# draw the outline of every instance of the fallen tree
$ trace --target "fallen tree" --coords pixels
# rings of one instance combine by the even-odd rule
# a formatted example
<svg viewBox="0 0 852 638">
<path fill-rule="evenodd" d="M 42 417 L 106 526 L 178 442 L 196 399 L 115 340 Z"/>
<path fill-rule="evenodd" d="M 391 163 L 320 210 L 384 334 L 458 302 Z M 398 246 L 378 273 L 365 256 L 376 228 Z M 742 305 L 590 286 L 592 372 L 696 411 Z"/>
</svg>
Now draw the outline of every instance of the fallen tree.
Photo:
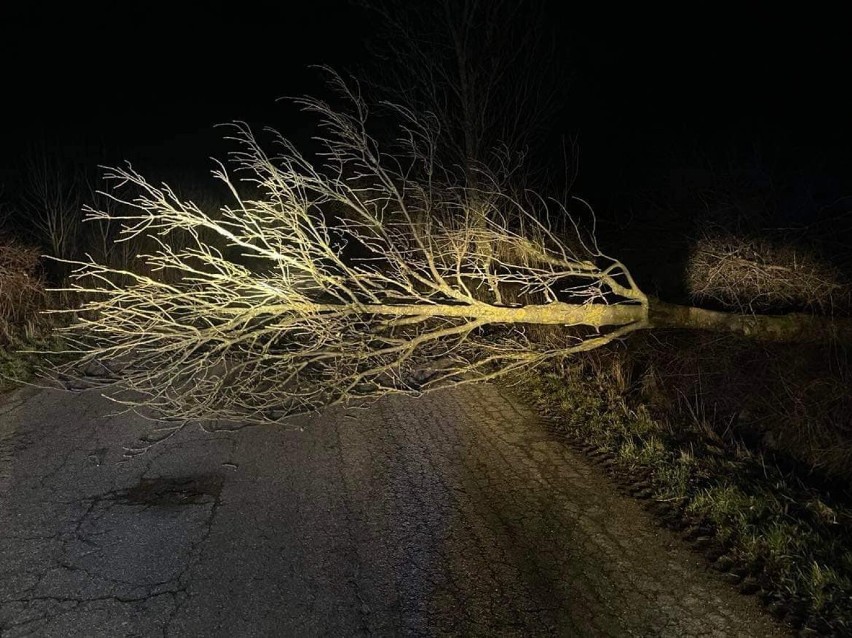
<svg viewBox="0 0 852 638">
<path fill-rule="evenodd" d="M 234 205 L 212 212 L 180 199 L 169 187 L 152 185 L 130 167 L 111 170 L 107 177 L 133 192 L 126 199 L 114 188 L 109 211 L 87 210 L 88 219 L 122 223 L 119 242 L 145 235 L 158 247 L 145 256 L 147 274 L 90 261 L 76 262 L 69 290 L 80 295 L 81 307 L 68 310 L 78 318 L 63 332 L 74 360 L 54 370 L 59 378 L 96 367 L 110 372 L 100 380 L 115 400 L 154 408 L 159 414 L 178 419 L 226 418 L 261 423 L 339 402 L 398 392 L 417 393 L 451 385 L 489 379 L 560 356 L 596 348 L 638 330 L 659 326 L 722 330 L 775 339 L 849 337 L 849 325 L 824 319 L 730 315 L 663 304 L 640 291 L 624 264 L 603 254 L 575 223 L 570 240 L 552 231 L 549 221 L 567 214 L 563 206 L 531 196 L 521 201 L 507 194 L 493 178 L 481 173 L 474 186 L 455 187 L 435 158 L 434 133 L 409 111 L 398 109 L 405 152 L 385 156 L 367 132 L 367 106 L 338 79 L 337 86 L 353 104 L 352 113 L 341 113 L 320 100 L 302 99 L 299 104 L 320 116 L 322 159 L 318 166 L 278 135 L 276 156 L 268 155 L 245 125 L 233 124 L 232 135 L 238 146 L 228 167 L 220 164 L 214 174 L 232 193 Z M 528 337 L 528 325 L 563 325 L 565 337 L 557 344 Z M 469 201 L 489 207 L 488 215 L 470 214 Z M 245 195 L 241 183 L 250 185 L 253 195 Z M 518 303 L 505 302 L 507 289 Z M 181 242 L 168 241 L 177 232 Z"/>
</svg>

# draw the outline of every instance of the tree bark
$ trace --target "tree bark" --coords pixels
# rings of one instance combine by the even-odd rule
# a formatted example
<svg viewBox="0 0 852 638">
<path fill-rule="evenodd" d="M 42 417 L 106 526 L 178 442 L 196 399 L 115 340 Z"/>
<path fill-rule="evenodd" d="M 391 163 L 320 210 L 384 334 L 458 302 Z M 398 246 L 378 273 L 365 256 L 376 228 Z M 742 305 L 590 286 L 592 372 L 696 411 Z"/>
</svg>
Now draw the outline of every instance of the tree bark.
<svg viewBox="0 0 852 638">
<path fill-rule="evenodd" d="M 754 315 L 722 312 L 687 306 L 672 304 L 649 298 L 648 328 L 671 328 L 694 329 L 737 334 L 758 340 L 774 342 L 833 342 L 852 344 L 852 319 L 793 313 L 782 315 Z"/>
</svg>

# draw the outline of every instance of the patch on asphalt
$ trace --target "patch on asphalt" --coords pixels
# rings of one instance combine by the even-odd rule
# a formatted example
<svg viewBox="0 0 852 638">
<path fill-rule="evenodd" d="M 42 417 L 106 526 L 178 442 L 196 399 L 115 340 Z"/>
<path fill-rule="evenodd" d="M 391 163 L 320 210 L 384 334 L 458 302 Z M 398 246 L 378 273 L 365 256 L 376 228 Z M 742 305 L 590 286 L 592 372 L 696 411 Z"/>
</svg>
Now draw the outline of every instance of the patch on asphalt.
<svg viewBox="0 0 852 638">
<path fill-rule="evenodd" d="M 175 507 L 209 503 L 218 499 L 223 483 L 223 478 L 214 474 L 203 474 L 194 476 L 170 477 L 160 477 L 149 479 L 143 479 L 137 484 L 130 488 L 116 492 L 110 495 L 110 500 L 116 503 L 132 505 L 144 505 L 160 507 Z"/>
</svg>

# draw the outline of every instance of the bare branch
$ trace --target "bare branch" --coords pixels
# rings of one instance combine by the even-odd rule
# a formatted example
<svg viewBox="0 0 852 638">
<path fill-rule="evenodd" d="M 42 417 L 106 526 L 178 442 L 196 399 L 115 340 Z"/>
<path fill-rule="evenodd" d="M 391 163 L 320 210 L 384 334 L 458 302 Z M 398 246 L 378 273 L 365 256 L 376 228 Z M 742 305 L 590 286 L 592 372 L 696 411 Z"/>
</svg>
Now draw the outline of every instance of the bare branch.
<svg viewBox="0 0 852 638">
<path fill-rule="evenodd" d="M 129 166 L 110 169 L 108 179 L 133 191 L 125 200 L 117 188 L 109 194 L 120 205 L 104 210 L 88 209 L 88 218 L 121 224 L 120 242 L 143 236 L 156 243 L 140 272 L 90 260 L 73 262 L 71 290 L 86 300 L 65 336 L 77 360 L 55 371 L 64 376 L 95 360 L 115 375 L 101 380 L 115 400 L 148 406 L 174 419 L 226 418 L 262 422 L 336 402 L 373 397 L 392 392 L 419 393 L 443 386 L 491 378 L 569 352 L 594 348 L 646 325 L 647 301 L 623 265 L 578 241 L 568 246 L 542 221 L 553 213 L 540 198 L 537 211 L 499 190 L 495 181 L 477 180 L 488 189 L 451 187 L 432 177 L 448 170 L 436 163 L 434 130 L 404 109 L 401 136 L 409 140 L 407 153 L 386 157 L 367 132 L 368 112 L 356 89 L 336 80 L 353 107 L 349 112 L 336 111 L 320 100 L 302 99 L 299 104 L 320 116 L 322 165 L 311 164 L 288 140 L 275 136 L 276 155 L 268 155 L 245 124 L 236 123 L 230 130 L 237 147 L 228 166 L 219 164 L 213 175 L 231 192 L 232 204 L 212 212 L 180 199 L 169 187 L 153 185 Z M 527 324 L 565 325 L 567 345 L 556 348 L 526 338 Z M 499 292 L 513 289 L 520 303 L 503 305 Z M 489 207 L 484 218 L 470 213 L 470 201 Z M 523 220 L 524 235 L 505 220 Z M 251 185 L 255 196 L 243 196 L 245 183 Z"/>
</svg>

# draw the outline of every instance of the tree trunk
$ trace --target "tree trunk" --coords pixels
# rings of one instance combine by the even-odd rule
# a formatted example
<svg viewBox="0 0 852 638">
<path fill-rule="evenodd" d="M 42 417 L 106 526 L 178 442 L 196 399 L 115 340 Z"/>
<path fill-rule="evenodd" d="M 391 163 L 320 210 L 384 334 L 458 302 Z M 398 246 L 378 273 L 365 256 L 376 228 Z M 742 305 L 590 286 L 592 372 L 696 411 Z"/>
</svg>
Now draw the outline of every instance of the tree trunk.
<svg viewBox="0 0 852 638">
<path fill-rule="evenodd" d="M 834 342 L 852 344 L 852 318 L 837 318 L 796 313 L 781 315 L 755 315 L 721 312 L 699 308 L 666 303 L 655 299 L 649 299 L 648 328 L 675 328 L 704 330 L 737 334 L 763 341 L 782 342 Z"/>
</svg>

